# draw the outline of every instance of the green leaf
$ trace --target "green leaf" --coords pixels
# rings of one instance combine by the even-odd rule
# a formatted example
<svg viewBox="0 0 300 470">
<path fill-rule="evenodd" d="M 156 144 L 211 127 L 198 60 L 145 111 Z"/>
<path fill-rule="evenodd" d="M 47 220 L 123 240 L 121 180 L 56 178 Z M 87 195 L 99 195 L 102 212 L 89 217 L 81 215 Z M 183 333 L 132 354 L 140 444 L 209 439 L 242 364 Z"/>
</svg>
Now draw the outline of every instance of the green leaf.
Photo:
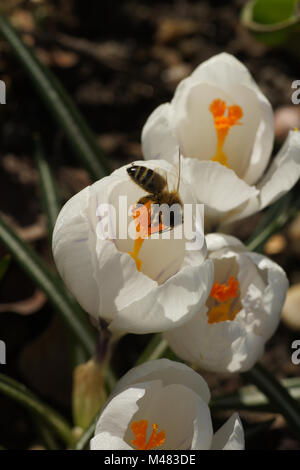
<svg viewBox="0 0 300 470">
<path fill-rule="evenodd" d="M 0 281 L 3 279 L 9 267 L 11 258 L 10 255 L 5 255 L 0 261 Z"/>
<path fill-rule="evenodd" d="M 166 340 L 160 335 L 162 334 L 154 334 L 147 345 L 145 349 L 135 364 L 135 366 L 137 366 L 143 363 L 148 361 L 157 359 L 163 356 L 165 352 L 166 352 L 168 348 L 168 344 Z"/>
<path fill-rule="evenodd" d="M 77 450 L 83 450 L 88 448 L 88 445 L 90 441 L 94 434 L 99 415 L 99 412 L 94 418 L 90 424 L 84 431 L 82 435 L 78 441 L 75 448 Z"/>
<path fill-rule="evenodd" d="M 70 144 L 82 165 L 88 170 L 94 179 L 99 179 L 110 172 L 109 165 L 106 157 L 98 145 L 92 132 L 85 120 L 82 116 L 71 98 L 67 93 L 51 71 L 47 67 L 42 64 L 32 51 L 23 42 L 19 35 L 7 19 L 0 13 L 0 31 L 11 47 L 17 58 L 29 77 L 60 128 L 63 129 L 66 136 Z"/>
<path fill-rule="evenodd" d="M 68 445 L 72 443 L 73 437 L 72 430 L 67 421 L 54 410 L 44 403 L 34 394 L 23 385 L 11 378 L 5 375 L 0 373 L 0 392 L 21 404 L 30 411 L 39 417 L 53 429 L 60 438 Z"/>
<path fill-rule="evenodd" d="M 241 18 L 243 25 L 253 32 L 258 40 L 260 40 L 270 46 L 277 46 L 287 43 L 295 33 L 299 32 L 300 19 L 297 7 L 299 0 L 255 0 L 247 3 L 242 11 Z"/>
<path fill-rule="evenodd" d="M 51 247 L 52 239 L 52 235 L 57 217 L 59 213 L 61 206 L 60 200 L 58 194 L 57 188 L 51 170 L 45 157 L 44 150 L 40 139 L 37 135 L 35 138 L 35 155 L 36 163 L 39 175 L 40 188 L 44 210 L 47 216 L 48 228 L 48 234 L 50 245 Z"/>
<path fill-rule="evenodd" d="M 95 335 L 88 321 L 87 317 L 77 304 L 71 300 L 59 278 L 51 273 L 43 261 L 32 248 L 13 232 L 0 216 L 0 239 L 10 252 L 18 263 L 40 289 L 44 291 L 50 301 L 61 316 L 69 329 L 90 355 L 94 354 L 95 342 Z"/>
<path fill-rule="evenodd" d="M 248 386 L 240 387 L 236 392 L 222 396 L 214 397 L 209 405 L 216 410 L 244 410 L 258 412 L 277 412 L 277 409 L 271 404 L 266 395 L 259 390 L 255 385 L 250 385 Z M 288 378 L 280 381 L 281 385 L 288 390 L 289 393 L 295 400 L 300 401 L 300 377 Z"/>
<path fill-rule="evenodd" d="M 256 0 L 253 5 L 252 10 L 252 17 L 255 22 L 266 25 L 280 23 L 293 19 L 297 16 L 297 6 L 298 0 Z"/>
<path fill-rule="evenodd" d="M 44 211 L 47 217 L 48 233 L 49 244 L 52 245 L 52 236 L 57 217 L 61 208 L 61 202 L 53 175 L 50 167 L 46 159 L 44 151 L 40 137 L 36 134 L 35 139 L 35 158 L 39 176 L 39 181 L 40 189 Z M 82 346 L 77 340 L 72 337 L 68 338 L 70 344 L 71 358 L 73 367 L 85 362 L 89 359 L 90 355 Z M 75 299 L 71 299 L 75 302 L 76 303 Z"/>
<path fill-rule="evenodd" d="M 300 405 L 273 375 L 268 372 L 264 367 L 257 363 L 251 370 L 243 374 L 247 379 L 247 380 L 256 385 L 258 389 L 266 395 L 269 401 L 279 413 L 281 413 L 285 418 L 287 422 L 297 435 L 300 436 Z"/>
<path fill-rule="evenodd" d="M 249 250 L 254 251 L 262 251 L 265 244 L 271 236 L 284 228 L 287 223 L 295 217 L 300 207 L 300 197 L 293 198 L 292 192 L 289 192 L 275 203 L 267 209 L 260 223 L 253 234 L 249 239 L 246 244 Z"/>
</svg>

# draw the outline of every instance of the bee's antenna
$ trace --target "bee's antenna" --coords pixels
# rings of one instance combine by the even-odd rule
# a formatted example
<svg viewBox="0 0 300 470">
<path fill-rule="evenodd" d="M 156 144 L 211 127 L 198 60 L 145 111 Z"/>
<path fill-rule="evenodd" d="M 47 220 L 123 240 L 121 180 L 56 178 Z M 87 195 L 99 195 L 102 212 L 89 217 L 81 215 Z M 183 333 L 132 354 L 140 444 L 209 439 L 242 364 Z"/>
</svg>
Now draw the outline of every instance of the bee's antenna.
<svg viewBox="0 0 300 470">
<path fill-rule="evenodd" d="M 178 179 L 177 187 L 177 191 L 178 193 L 180 184 L 181 170 L 181 156 L 180 145 L 178 148 L 179 154 L 178 152 L 179 164 Z"/>
</svg>

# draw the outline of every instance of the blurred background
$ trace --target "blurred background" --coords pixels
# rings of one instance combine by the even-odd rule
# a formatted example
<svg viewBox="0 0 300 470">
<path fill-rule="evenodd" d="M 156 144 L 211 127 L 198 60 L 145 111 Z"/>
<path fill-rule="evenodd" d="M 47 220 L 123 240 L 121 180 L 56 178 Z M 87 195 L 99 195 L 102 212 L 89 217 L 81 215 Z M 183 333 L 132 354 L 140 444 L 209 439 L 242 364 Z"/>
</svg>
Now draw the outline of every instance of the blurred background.
<svg viewBox="0 0 300 470">
<path fill-rule="evenodd" d="M 142 157 L 140 141 L 141 129 L 148 116 L 159 104 L 170 100 L 179 81 L 188 76 L 197 65 L 216 53 L 226 51 L 233 54 L 247 66 L 276 111 L 276 150 L 280 146 L 290 127 L 300 127 L 300 107 L 291 104 L 292 82 L 300 78 L 300 44 L 298 31 L 280 33 L 275 38 L 267 35 L 258 38 L 240 18 L 246 2 L 242 0 L 223 1 L 211 0 L 194 1 L 182 0 L 123 1 L 91 0 L 85 2 L 78 0 L 0 0 L 0 7 L 21 33 L 26 44 L 33 47 L 39 59 L 53 71 L 75 101 L 95 133 L 99 144 L 109 156 L 112 169 Z M 33 154 L 33 134 L 40 133 L 63 202 L 92 182 L 88 174 L 78 163 L 61 130 L 54 122 L 27 76 L 0 34 L 0 79 L 5 81 L 7 89 L 6 105 L 0 105 L 0 212 L 7 222 L 42 255 L 49 265 L 53 265 L 47 233 L 47 225 L 41 202 L 37 169 Z M 0 365 L 0 371 L 20 380 L 68 417 L 71 412 L 71 395 L 72 374 L 65 330 L 42 292 L 37 289 L 18 265 L 11 261 L 8 271 L 0 286 L 0 337 L 7 345 L 6 365 Z M 291 363 L 291 342 L 300 338 L 300 265 L 300 213 L 282 232 L 273 236 L 262 249 L 284 268 L 294 289 L 279 330 L 269 343 L 262 363 L 279 378 L 300 376 L 300 367 Z M 41 445 L 39 426 L 25 410 L 0 394 L 0 444 L 8 448 L 35 448 Z M 248 449 L 300 449 L 300 445 L 287 428 L 282 418 L 276 415 L 242 413 L 243 419 L 252 424 L 275 416 L 275 421 L 264 437 L 249 439 Z M 131 366 L 146 344 L 148 336 L 134 337 L 129 335 L 122 339 L 118 356 L 114 360 L 116 370 L 121 375 Z M 229 378 L 205 374 L 214 394 L 229 393 L 244 382 L 242 377 Z M 235 234 L 247 241 L 262 214 L 241 223 Z M 0 245 L 0 258 L 8 252 Z M 293 46 L 298 37 L 298 49 Z"/>
</svg>

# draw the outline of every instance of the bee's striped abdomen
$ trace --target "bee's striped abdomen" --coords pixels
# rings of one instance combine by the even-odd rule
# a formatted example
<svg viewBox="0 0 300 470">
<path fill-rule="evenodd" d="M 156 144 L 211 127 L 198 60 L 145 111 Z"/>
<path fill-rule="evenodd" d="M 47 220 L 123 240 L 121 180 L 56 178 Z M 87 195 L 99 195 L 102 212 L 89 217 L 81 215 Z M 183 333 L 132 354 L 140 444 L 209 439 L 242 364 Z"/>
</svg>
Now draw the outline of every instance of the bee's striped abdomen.
<svg viewBox="0 0 300 470">
<path fill-rule="evenodd" d="M 162 191 L 166 185 L 166 180 L 158 173 L 153 170 L 143 166 L 135 165 L 131 165 L 133 166 L 127 168 L 127 172 L 134 182 L 140 186 L 146 191 L 153 194 L 158 193 Z"/>
</svg>

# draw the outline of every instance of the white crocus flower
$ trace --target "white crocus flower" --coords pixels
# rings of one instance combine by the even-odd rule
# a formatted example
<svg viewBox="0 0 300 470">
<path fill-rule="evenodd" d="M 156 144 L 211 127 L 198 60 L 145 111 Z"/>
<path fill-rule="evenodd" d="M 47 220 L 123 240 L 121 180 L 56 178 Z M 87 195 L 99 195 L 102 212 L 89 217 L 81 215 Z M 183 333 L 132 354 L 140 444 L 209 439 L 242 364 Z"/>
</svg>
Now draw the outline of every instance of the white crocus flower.
<svg viewBox="0 0 300 470">
<path fill-rule="evenodd" d="M 245 66 L 226 52 L 213 57 L 196 68 L 194 72 L 180 83 L 171 102 L 159 106 L 149 117 L 143 129 L 142 136 L 143 153 L 147 160 L 158 156 L 172 162 L 179 144 L 183 156 L 182 171 L 187 181 L 193 185 L 197 193 L 198 201 L 206 205 L 205 222 L 209 228 L 227 224 L 250 215 L 271 204 L 294 186 L 300 175 L 300 131 L 290 131 L 288 138 L 266 172 L 273 146 L 274 131 L 272 106 L 256 84 Z"/>
<path fill-rule="evenodd" d="M 209 258 L 214 261 L 214 283 L 209 297 L 204 308 L 188 322 L 184 325 L 164 334 L 170 346 L 178 356 L 200 368 L 216 372 L 238 372 L 245 371 L 251 368 L 263 353 L 265 343 L 274 333 L 278 325 L 288 286 L 288 282 L 285 274 L 281 267 L 266 257 L 260 254 L 248 252 L 245 247 L 240 241 L 233 237 L 221 234 L 209 234 L 206 238 Z"/>
<path fill-rule="evenodd" d="M 137 228 L 129 209 L 146 193 L 130 178 L 127 171 L 129 165 L 121 168 L 78 193 L 67 202 L 58 216 L 53 236 L 53 253 L 58 270 L 67 286 L 84 309 L 96 319 L 100 316 L 110 324 L 110 329 L 136 333 L 144 333 L 164 331 L 181 324 L 192 316 L 205 302 L 211 288 L 213 277 L 213 264 L 205 259 L 206 250 L 203 228 L 197 226 L 202 235 L 202 244 L 197 251 L 187 251 L 184 237 L 177 239 L 172 235 L 176 228 L 165 233 L 170 239 L 162 239 L 162 233 L 158 239 L 146 238 L 140 242 L 135 239 Z M 164 172 L 168 177 L 168 181 L 177 180 L 176 170 L 168 162 L 162 161 L 146 162 L 136 162 L 136 164 Z M 183 203 L 190 203 L 193 199 L 189 188 L 181 178 L 179 192 Z M 128 235 L 127 226 L 131 228 L 132 238 Z M 130 255 L 135 250 L 135 257 Z"/>
<path fill-rule="evenodd" d="M 148 362 L 130 370 L 118 383 L 111 399 L 102 412 L 97 423 L 95 434 L 90 444 L 91 450 L 224 450 L 244 450 L 244 433 L 239 417 L 235 413 L 214 435 L 209 407 L 210 393 L 207 385 L 202 377 L 186 365 L 164 359 Z"/>
</svg>

